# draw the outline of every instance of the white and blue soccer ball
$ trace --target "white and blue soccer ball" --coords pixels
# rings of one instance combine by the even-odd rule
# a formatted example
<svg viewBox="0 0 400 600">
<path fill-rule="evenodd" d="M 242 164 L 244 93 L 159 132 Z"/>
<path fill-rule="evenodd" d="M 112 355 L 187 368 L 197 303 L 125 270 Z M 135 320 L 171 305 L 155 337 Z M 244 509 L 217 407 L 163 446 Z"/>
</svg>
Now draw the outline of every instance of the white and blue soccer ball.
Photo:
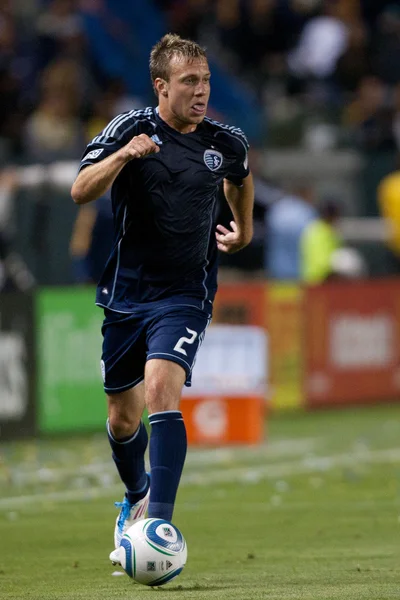
<svg viewBox="0 0 400 600">
<path fill-rule="evenodd" d="M 121 565 L 127 574 L 138 583 L 149 586 L 161 586 L 169 582 L 178 576 L 184 568 L 187 558 L 187 547 L 185 539 L 177 527 L 170 522 L 162 519 L 148 518 L 137 522 L 126 531 L 122 538 L 119 553 Z"/>
</svg>

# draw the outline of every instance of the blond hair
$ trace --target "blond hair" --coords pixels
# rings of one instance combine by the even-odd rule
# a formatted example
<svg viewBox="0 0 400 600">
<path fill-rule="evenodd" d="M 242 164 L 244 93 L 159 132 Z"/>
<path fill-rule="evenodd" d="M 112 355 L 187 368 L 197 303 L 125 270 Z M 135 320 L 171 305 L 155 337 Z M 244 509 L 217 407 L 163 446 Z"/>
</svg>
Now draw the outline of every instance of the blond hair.
<svg viewBox="0 0 400 600">
<path fill-rule="evenodd" d="M 202 59 L 207 60 L 206 50 L 194 41 L 185 39 L 176 34 L 168 33 L 162 37 L 152 49 L 150 55 L 150 74 L 154 86 L 155 79 L 160 78 L 169 81 L 170 73 L 170 63 L 172 58 L 176 56 L 189 60 Z"/>
</svg>

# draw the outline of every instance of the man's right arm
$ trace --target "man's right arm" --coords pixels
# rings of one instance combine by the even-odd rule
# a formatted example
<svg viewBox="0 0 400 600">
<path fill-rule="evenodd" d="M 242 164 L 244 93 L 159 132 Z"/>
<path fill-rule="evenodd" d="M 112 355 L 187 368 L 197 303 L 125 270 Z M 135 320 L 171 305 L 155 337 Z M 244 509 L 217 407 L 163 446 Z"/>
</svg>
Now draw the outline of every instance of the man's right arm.
<svg viewBox="0 0 400 600">
<path fill-rule="evenodd" d="M 141 134 L 134 137 L 124 146 L 106 158 L 94 164 L 90 164 L 80 171 L 71 189 L 71 196 L 76 204 L 85 204 L 94 200 L 105 194 L 114 182 L 116 178 L 126 164 L 132 160 L 140 158 L 155 153 L 159 152 L 160 148 L 150 137 L 145 134 Z"/>
</svg>

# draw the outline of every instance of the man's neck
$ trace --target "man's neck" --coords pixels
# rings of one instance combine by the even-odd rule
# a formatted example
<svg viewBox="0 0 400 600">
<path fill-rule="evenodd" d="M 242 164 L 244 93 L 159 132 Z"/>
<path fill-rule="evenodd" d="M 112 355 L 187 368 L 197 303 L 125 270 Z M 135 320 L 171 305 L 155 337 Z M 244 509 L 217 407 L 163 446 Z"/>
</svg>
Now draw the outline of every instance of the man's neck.
<svg viewBox="0 0 400 600">
<path fill-rule="evenodd" d="M 156 110 L 162 120 L 169 126 L 180 133 L 185 134 L 194 132 L 197 128 L 197 124 L 187 123 L 181 121 L 177 118 L 167 109 L 159 105 L 158 104 Z"/>
</svg>

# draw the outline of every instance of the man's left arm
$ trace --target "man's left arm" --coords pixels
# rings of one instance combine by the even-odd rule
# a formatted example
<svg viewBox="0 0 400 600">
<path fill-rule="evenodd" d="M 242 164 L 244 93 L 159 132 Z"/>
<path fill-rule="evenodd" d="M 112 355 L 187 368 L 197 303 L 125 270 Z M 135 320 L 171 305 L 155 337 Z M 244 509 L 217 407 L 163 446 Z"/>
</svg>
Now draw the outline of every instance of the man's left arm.
<svg viewBox="0 0 400 600">
<path fill-rule="evenodd" d="M 251 242 L 253 235 L 253 220 L 254 190 L 253 179 L 250 172 L 249 175 L 243 179 L 240 186 L 236 185 L 227 179 L 224 179 L 224 193 L 233 215 L 234 221 L 230 221 L 231 231 L 221 225 L 217 225 L 217 230 L 216 234 L 217 246 L 220 251 L 230 254 L 239 251 Z"/>
</svg>

